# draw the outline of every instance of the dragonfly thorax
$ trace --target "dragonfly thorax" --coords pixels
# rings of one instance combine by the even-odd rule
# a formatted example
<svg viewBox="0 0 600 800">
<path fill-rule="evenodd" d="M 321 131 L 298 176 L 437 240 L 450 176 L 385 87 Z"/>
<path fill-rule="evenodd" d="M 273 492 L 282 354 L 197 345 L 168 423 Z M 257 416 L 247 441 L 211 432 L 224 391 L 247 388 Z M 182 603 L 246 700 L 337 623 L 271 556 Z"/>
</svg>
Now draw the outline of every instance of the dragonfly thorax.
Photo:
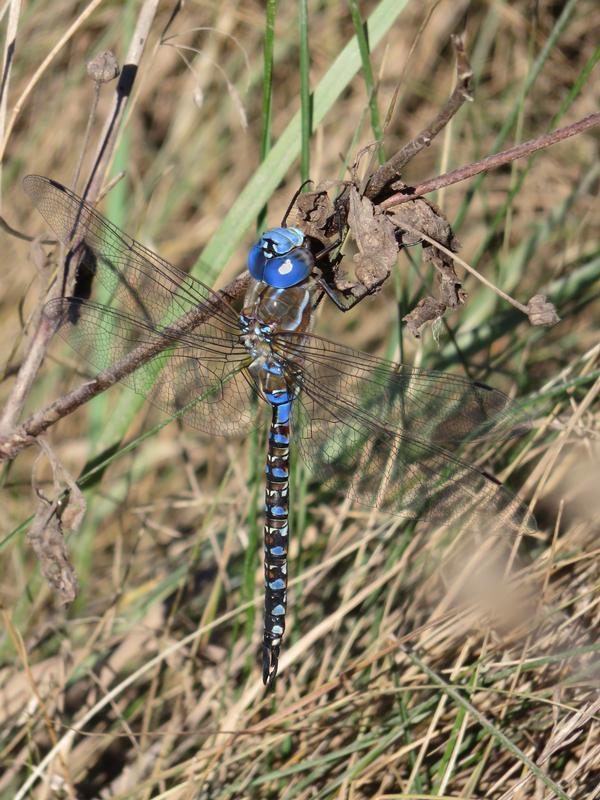
<svg viewBox="0 0 600 800">
<path fill-rule="evenodd" d="M 27 192 L 68 251 L 67 264 L 78 264 L 73 296 L 54 297 L 42 310 L 49 330 L 57 331 L 103 375 L 110 374 L 164 410 L 206 433 L 228 435 L 248 432 L 256 421 L 253 400 L 256 391 L 271 405 L 271 422 L 267 444 L 264 535 L 266 584 L 263 650 L 263 682 L 273 684 L 286 622 L 290 446 L 295 425 L 298 447 L 317 482 L 333 496 L 339 489 L 358 502 L 391 513 L 432 520 L 453 535 L 461 533 L 461 551 L 467 553 L 463 532 L 478 545 L 498 539 L 500 550 L 492 546 L 493 562 L 504 553 L 515 556 L 511 544 L 536 528 L 527 508 L 486 472 L 456 457 L 455 444 L 511 434 L 530 425 L 524 406 L 511 412 L 508 397 L 475 380 L 391 363 L 310 334 L 311 313 L 326 287 L 312 274 L 313 258 L 303 232 L 292 227 L 265 231 L 253 249 L 248 262 L 253 277 L 240 313 L 225 298 L 148 250 L 102 217 L 98 211 L 60 184 L 37 175 L 25 178 Z M 111 307 L 96 302 L 96 293 L 111 296 Z"/>
<path fill-rule="evenodd" d="M 258 281 L 262 281 L 275 288 L 287 288 L 295 286 L 304 281 L 311 273 L 314 263 L 312 252 L 305 246 L 305 237 L 303 232 L 297 228 L 278 227 L 265 231 L 251 249 L 248 256 L 248 268 L 253 278 Z"/>
<path fill-rule="evenodd" d="M 281 331 L 304 332 L 310 328 L 314 282 L 309 280 L 302 284 L 288 288 L 277 288 L 262 281 L 252 281 L 245 298 L 240 318 L 240 325 L 244 333 L 247 347 L 249 340 L 261 340 L 270 343 L 271 336 Z"/>
<path fill-rule="evenodd" d="M 297 393 L 299 386 L 299 378 L 291 360 L 281 355 L 281 343 L 276 342 L 278 334 L 307 332 L 310 326 L 314 285 L 312 281 L 306 281 L 301 285 L 285 289 L 273 287 L 262 281 L 253 281 L 246 296 L 243 310 L 240 315 L 240 326 L 243 332 L 241 339 L 252 359 L 248 369 L 265 400 L 273 405 L 291 400 Z"/>
</svg>

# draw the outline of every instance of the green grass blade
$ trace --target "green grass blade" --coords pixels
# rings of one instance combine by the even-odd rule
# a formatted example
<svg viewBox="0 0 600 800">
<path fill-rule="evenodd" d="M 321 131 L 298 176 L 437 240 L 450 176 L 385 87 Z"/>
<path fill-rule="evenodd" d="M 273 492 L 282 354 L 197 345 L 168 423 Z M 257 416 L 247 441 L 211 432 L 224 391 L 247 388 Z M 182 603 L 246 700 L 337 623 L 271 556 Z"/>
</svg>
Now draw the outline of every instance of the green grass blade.
<svg viewBox="0 0 600 800">
<path fill-rule="evenodd" d="M 260 150 L 260 160 L 264 161 L 271 147 L 272 98 L 275 28 L 275 22 L 278 0 L 268 0 L 266 8 L 266 19 L 263 58 L 262 105 L 262 126 Z M 257 231 L 263 230 L 267 214 L 267 204 L 265 203 L 257 217 Z"/>
<path fill-rule="evenodd" d="M 370 58 L 369 43 L 363 22 L 361 18 L 358 0 L 350 0 L 350 9 L 360 53 L 362 70 L 367 92 L 371 121 L 371 126 L 375 140 L 383 142 L 383 133 L 378 106 L 376 88 Z M 383 164 L 385 160 L 383 144 L 378 147 L 379 164 Z"/>
<path fill-rule="evenodd" d="M 468 701 L 457 688 L 443 680 L 436 672 L 428 668 L 426 664 L 411 650 L 403 648 L 404 652 L 411 661 L 460 708 L 469 713 L 490 736 L 501 746 L 513 754 L 547 788 L 555 793 L 555 796 L 564 800 L 570 800 L 557 784 L 549 778 L 541 768 L 536 764 L 516 745 L 512 742 L 510 738 L 495 726 Z"/>
<path fill-rule="evenodd" d="M 203 252 L 193 271 L 201 271 L 205 282 L 213 282 L 239 245 L 245 232 L 253 222 L 258 212 L 277 187 L 299 154 L 301 142 L 301 121 L 299 111 L 276 142 L 263 164 L 259 167 L 225 217 L 222 223 Z M 355 36 L 343 49 L 315 89 L 313 96 L 313 125 L 317 126 L 324 118 L 361 67 L 360 51 Z M 410 0 L 382 0 L 366 23 L 369 41 L 372 49 L 378 45 L 407 5 Z"/>
<path fill-rule="evenodd" d="M 310 88 L 310 62 L 307 0 L 300 0 L 299 7 L 299 32 L 300 56 L 299 60 L 300 76 L 301 129 L 300 173 L 302 182 L 306 181 L 310 176 L 310 140 L 312 133 L 312 122 Z"/>
</svg>

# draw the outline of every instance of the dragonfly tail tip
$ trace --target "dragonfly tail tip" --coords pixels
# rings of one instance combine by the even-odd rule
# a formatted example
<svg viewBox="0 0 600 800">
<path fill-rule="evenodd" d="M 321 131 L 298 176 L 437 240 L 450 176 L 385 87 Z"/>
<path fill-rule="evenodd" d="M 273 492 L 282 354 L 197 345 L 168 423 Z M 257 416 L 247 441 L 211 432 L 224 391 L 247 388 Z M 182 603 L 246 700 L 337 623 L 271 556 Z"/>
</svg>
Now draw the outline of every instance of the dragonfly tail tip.
<svg viewBox="0 0 600 800">
<path fill-rule="evenodd" d="M 272 687 L 276 678 L 278 669 L 278 659 L 277 655 L 268 644 L 263 645 L 263 667 L 262 674 L 263 684 L 267 687 Z"/>
</svg>

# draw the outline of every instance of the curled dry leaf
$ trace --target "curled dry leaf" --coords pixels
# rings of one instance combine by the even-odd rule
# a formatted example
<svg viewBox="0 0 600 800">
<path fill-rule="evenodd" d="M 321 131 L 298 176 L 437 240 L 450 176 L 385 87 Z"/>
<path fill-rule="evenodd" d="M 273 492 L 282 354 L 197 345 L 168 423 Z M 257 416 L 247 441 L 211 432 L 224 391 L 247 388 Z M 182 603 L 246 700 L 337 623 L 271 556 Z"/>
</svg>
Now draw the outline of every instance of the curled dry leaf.
<svg viewBox="0 0 600 800">
<path fill-rule="evenodd" d="M 466 301 L 467 295 L 455 271 L 452 258 L 428 242 L 422 242 L 424 261 L 432 263 L 437 272 L 439 298 L 426 297 L 404 319 L 413 335 L 419 336 L 423 325 L 441 318 L 447 309 L 453 309 L 461 305 Z M 401 238 L 402 244 L 406 246 L 419 242 L 418 230 L 443 245 L 452 252 L 457 252 L 460 246 L 447 219 L 437 206 L 424 198 L 418 198 L 402 205 L 391 217 L 395 226 L 402 231 Z"/>
<path fill-rule="evenodd" d="M 38 493 L 38 505 L 35 516 L 27 535 L 27 541 L 32 547 L 39 561 L 42 573 L 51 587 L 58 595 L 63 604 L 67 604 L 73 601 L 77 593 L 77 580 L 69 555 L 64 538 L 61 514 L 56 502 L 52 503 L 46 498 Z"/>
<path fill-rule="evenodd" d="M 455 271 L 453 258 L 429 242 L 421 240 L 424 234 L 452 252 L 458 252 L 459 244 L 447 219 L 438 207 L 424 198 L 418 198 L 404 204 L 392 214 L 380 211 L 367 197 L 360 195 L 355 185 L 349 183 L 333 205 L 327 193 L 333 184 L 319 186 L 317 191 L 300 194 L 296 201 L 298 221 L 307 235 L 319 240 L 325 247 L 346 223 L 359 251 L 353 256 L 356 280 L 351 280 L 334 267 L 333 281 L 337 290 L 357 300 L 376 291 L 389 276 L 400 247 L 422 243 L 424 260 L 436 268 L 438 297 L 425 297 L 404 319 L 411 333 L 418 337 L 425 323 L 432 323 L 441 318 L 447 309 L 454 309 L 465 302 L 467 295 Z"/>
<path fill-rule="evenodd" d="M 560 320 L 555 307 L 544 294 L 537 294 L 530 299 L 527 305 L 527 312 L 530 323 L 535 326 L 551 326 L 558 323 Z"/>
<path fill-rule="evenodd" d="M 331 234 L 332 220 L 335 213 L 333 204 L 330 199 L 326 188 L 319 187 L 315 192 L 300 193 L 296 199 L 296 217 L 306 235 L 324 242 Z"/>
<path fill-rule="evenodd" d="M 402 244 L 407 245 L 413 244 L 420 240 L 415 231 L 421 231 L 428 236 L 438 242 L 452 252 L 458 252 L 460 245 L 454 234 L 448 221 L 439 208 L 429 201 L 422 198 L 418 198 L 401 206 L 391 217 L 397 228 L 402 229 L 405 222 L 412 230 L 402 235 Z M 462 284 L 455 272 L 452 258 L 428 242 L 423 242 L 423 260 L 432 263 L 438 272 L 438 280 L 440 288 L 441 299 L 448 308 L 454 308 L 465 302 L 466 295 L 462 289 Z"/>
<path fill-rule="evenodd" d="M 446 310 L 446 305 L 430 296 L 426 296 L 425 298 L 421 299 L 413 310 L 403 317 L 403 322 L 405 322 L 410 333 L 416 338 L 420 338 L 422 328 L 428 323 L 432 323 L 443 316 Z"/>
<path fill-rule="evenodd" d="M 388 215 L 378 211 L 366 197 L 361 197 L 353 185 L 350 189 L 348 223 L 349 229 L 356 242 L 359 252 L 353 256 L 357 281 L 370 292 L 380 286 L 388 277 L 397 258 L 398 250 L 395 227 Z"/>
<path fill-rule="evenodd" d="M 38 501 L 35 516 L 27 535 L 27 539 L 39 560 L 42 573 L 52 588 L 59 596 L 64 605 L 73 601 L 77 593 L 77 581 L 64 536 L 64 530 L 76 531 L 80 527 L 85 511 L 85 501 L 82 493 L 72 477 L 59 461 L 56 455 L 45 440 L 38 439 L 39 444 L 51 465 L 53 474 L 54 502 L 45 497 L 37 485 L 34 468 L 32 483 Z"/>
</svg>

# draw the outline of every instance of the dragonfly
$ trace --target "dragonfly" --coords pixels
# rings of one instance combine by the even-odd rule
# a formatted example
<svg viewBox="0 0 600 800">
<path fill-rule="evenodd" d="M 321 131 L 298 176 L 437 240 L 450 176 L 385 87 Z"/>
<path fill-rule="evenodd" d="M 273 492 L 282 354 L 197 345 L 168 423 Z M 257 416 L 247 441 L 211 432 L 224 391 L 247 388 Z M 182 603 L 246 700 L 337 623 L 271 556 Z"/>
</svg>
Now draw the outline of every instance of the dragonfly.
<svg viewBox="0 0 600 800">
<path fill-rule="evenodd" d="M 510 399 L 499 390 L 465 377 L 394 363 L 336 343 L 312 333 L 313 312 L 326 291 L 314 246 L 300 228 L 283 226 L 264 231 L 248 253 L 249 286 L 240 310 L 231 298 L 178 269 L 116 227 L 77 195 L 53 179 L 30 175 L 23 180 L 25 190 L 51 229 L 66 247 L 65 270 L 70 270 L 72 293 L 49 301 L 42 311 L 55 330 L 98 371 L 120 364 L 119 380 L 169 414 L 179 416 L 193 428 L 210 435 L 245 435 L 257 425 L 256 397 L 271 414 L 266 451 L 264 520 L 264 630 L 262 648 L 262 680 L 272 686 L 277 674 L 286 617 L 288 572 L 290 447 L 297 447 L 313 478 L 327 491 L 347 496 L 358 504 L 443 525 L 473 525 L 486 532 L 519 530 L 528 516 L 521 501 L 487 472 L 456 456 L 452 449 L 457 443 L 509 433 L 515 426 Z"/>
</svg>

